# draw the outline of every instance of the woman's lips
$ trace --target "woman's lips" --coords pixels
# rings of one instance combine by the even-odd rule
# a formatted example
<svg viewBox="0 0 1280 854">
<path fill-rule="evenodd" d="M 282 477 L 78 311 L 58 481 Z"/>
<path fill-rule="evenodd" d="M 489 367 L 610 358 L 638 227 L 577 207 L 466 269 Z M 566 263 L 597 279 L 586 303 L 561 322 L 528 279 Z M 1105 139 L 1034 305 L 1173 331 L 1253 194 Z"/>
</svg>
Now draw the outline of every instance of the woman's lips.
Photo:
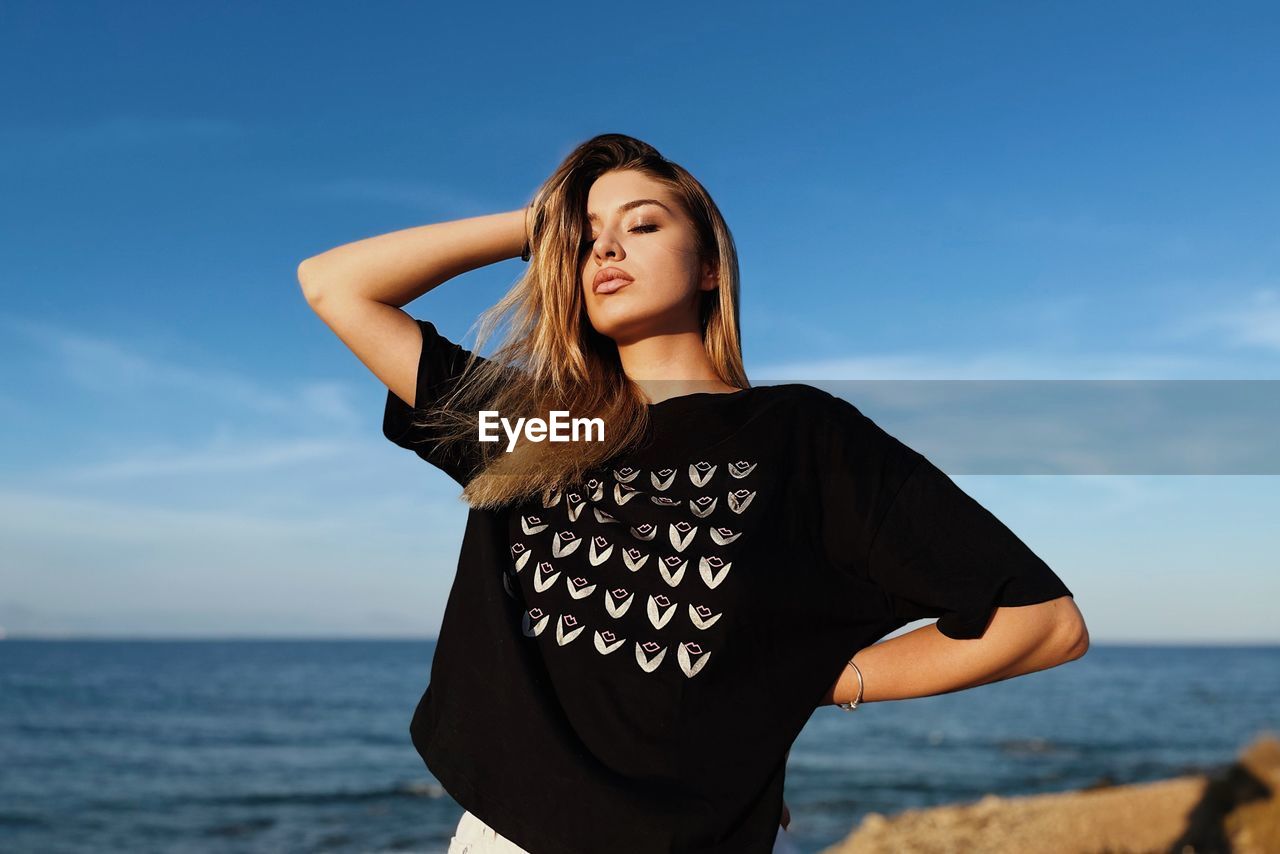
<svg viewBox="0 0 1280 854">
<path fill-rule="evenodd" d="M 631 280 L 619 277 L 620 278 L 613 278 L 599 284 L 595 289 L 595 293 L 600 294 L 608 294 L 616 291 L 629 284 Z"/>
</svg>

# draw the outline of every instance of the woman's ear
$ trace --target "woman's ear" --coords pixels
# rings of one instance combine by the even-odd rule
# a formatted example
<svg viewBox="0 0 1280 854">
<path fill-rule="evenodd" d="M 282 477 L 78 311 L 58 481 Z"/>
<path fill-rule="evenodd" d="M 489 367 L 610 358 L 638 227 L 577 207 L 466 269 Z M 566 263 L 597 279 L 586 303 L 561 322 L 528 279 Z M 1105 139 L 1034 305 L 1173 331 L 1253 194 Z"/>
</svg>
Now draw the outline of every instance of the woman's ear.
<svg viewBox="0 0 1280 854">
<path fill-rule="evenodd" d="M 718 269 L 715 265 L 708 262 L 703 264 L 703 275 L 702 280 L 699 286 L 701 290 L 715 290 L 718 285 Z"/>
</svg>

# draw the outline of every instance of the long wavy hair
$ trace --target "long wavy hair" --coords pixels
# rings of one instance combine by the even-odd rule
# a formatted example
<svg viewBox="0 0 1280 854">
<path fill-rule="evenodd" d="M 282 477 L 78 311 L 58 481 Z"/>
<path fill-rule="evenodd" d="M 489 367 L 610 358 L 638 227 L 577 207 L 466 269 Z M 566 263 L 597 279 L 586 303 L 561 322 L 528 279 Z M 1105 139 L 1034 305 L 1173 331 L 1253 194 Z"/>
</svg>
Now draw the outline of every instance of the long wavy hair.
<svg viewBox="0 0 1280 854">
<path fill-rule="evenodd" d="M 686 169 L 662 156 L 653 146 L 624 134 L 604 134 L 593 137 L 574 149 L 536 192 L 526 214 L 526 236 L 531 253 L 526 271 L 502 299 L 479 316 L 476 346 L 447 396 L 416 422 L 431 427 L 441 447 L 460 442 L 478 445 L 480 464 L 460 497 L 473 508 L 494 508 L 536 496 L 549 499 L 554 490 L 585 481 L 587 473 L 639 443 L 646 433 L 649 415 L 645 393 L 623 372 L 615 341 L 592 328 L 582 291 L 582 269 L 590 248 L 586 209 L 590 187 L 599 176 L 614 170 L 637 170 L 668 188 L 696 229 L 699 261 L 714 264 L 719 287 L 700 292 L 699 313 L 703 344 L 718 376 L 726 385 L 749 388 L 742 361 L 738 311 L 739 273 L 737 254 L 731 232 L 707 190 Z M 521 437 L 509 453 L 506 441 L 478 442 L 479 410 L 495 410 L 514 423 L 516 417 L 549 419 L 551 410 L 567 410 L 571 417 L 600 417 L 606 427 L 604 441 L 532 442 Z M 508 334 L 490 357 L 478 357 L 481 346 L 504 321 Z"/>
</svg>

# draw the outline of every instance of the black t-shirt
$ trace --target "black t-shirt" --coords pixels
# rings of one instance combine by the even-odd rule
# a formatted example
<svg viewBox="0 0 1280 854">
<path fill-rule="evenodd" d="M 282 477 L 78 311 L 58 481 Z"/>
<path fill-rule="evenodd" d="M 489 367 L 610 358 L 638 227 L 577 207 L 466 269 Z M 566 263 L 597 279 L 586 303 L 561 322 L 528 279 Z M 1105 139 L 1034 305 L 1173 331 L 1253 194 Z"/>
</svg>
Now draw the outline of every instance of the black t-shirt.
<svg viewBox="0 0 1280 854">
<path fill-rule="evenodd" d="M 1057 575 L 1014 534 L 923 456 L 885 432 L 850 403 L 812 386 L 797 383 L 675 397 L 652 404 L 649 441 L 544 503 L 540 497 L 502 511 L 470 510 L 427 686 L 409 725 L 413 742 L 429 769 L 459 804 L 532 854 L 700 852 L 771 852 L 781 818 L 786 753 L 853 654 L 913 620 L 937 616 L 939 632 L 956 639 L 980 637 L 995 609 L 1072 595 Z M 479 441 L 440 453 L 429 431 L 411 425 L 414 409 L 388 391 L 383 434 L 465 484 L 477 468 Z M 424 339 L 415 404 L 428 410 L 470 354 L 420 319 Z"/>
</svg>

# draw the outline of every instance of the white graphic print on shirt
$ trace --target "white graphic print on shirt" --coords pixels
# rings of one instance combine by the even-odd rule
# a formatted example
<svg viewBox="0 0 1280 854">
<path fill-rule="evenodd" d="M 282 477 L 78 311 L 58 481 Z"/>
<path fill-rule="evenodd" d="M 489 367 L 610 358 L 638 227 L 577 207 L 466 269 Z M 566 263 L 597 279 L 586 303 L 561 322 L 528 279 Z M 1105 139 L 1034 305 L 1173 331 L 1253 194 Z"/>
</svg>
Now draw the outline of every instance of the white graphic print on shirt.
<svg viewBox="0 0 1280 854">
<path fill-rule="evenodd" d="M 684 677 L 695 677 L 707 667 L 713 652 L 709 631 L 724 615 L 720 609 L 733 568 L 732 552 L 749 522 L 747 514 L 758 494 L 752 486 L 757 463 L 742 461 L 715 463 L 701 460 L 686 467 L 647 471 L 629 466 L 613 469 L 573 489 L 555 491 L 548 502 L 529 502 L 513 515 L 511 565 L 502 578 L 508 595 L 525 601 L 521 629 L 526 637 L 538 639 L 554 620 L 556 646 L 547 645 L 547 654 L 587 636 L 600 656 L 609 656 L 629 645 L 640 672 L 654 673 L 672 656 Z M 636 601 L 642 601 L 645 620 L 625 617 Z"/>
</svg>

